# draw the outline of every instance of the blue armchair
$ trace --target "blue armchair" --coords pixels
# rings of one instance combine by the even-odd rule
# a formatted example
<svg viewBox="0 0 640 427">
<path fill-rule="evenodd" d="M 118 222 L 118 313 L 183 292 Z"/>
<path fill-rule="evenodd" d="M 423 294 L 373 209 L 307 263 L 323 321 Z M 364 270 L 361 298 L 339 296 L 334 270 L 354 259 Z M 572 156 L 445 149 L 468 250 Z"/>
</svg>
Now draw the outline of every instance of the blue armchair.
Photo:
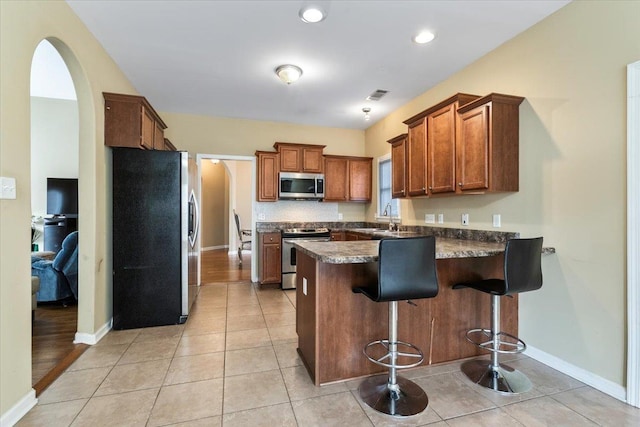
<svg viewBox="0 0 640 427">
<path fill-rule="evenodd" d="M 52 261 L 46 260 L 33 256 L 32 259 L 32 276 L 37 276 L 40 280 L 40 288 L 37 294 L 37 302 L 46 302 L 64 300 L 72 297 L 77 300 L 78 294 L 78 232 L 76 231 L 71 233 L 63 240 L 61 249 Z"/>
</svg>

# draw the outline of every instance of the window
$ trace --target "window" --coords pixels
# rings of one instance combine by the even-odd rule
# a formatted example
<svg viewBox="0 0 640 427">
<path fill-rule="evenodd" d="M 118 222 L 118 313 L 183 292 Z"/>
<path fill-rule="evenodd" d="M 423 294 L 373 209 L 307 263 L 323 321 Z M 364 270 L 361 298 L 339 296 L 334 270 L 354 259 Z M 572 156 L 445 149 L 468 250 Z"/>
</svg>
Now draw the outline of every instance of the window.
<svg viewBox="0 0 640 427">
<path fill-rule="evenodd" d="M 400 218 L 400 207 L 398 199 L 392 199 L 392 185 L 391 181 L 392 177 L 391 162 L 390 154 L 378 158 L 378 205 L 376 215 L 376 219 Z"/>
</svg>

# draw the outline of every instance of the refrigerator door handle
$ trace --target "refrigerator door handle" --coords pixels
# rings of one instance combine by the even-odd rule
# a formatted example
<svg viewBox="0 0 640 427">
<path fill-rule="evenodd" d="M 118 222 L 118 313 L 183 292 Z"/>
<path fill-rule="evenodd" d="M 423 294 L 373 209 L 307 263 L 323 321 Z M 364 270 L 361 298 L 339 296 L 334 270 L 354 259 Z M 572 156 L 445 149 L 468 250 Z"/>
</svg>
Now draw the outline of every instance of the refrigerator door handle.
<svg viewBox="0 0 640 427">
<path fill-rule="evenodd" d="M 191 247 L 194 247 L 196 242 L 199 230 L 199 208 L 196 196 L 194 190 L 192 190 L 189 199 L 189 204 L 193 206 L 193 212 L 191 213 L 192 217 L 190 223 L 191 221 L 191 227 L 189 231 L 189 242 Z"/>
</svg>

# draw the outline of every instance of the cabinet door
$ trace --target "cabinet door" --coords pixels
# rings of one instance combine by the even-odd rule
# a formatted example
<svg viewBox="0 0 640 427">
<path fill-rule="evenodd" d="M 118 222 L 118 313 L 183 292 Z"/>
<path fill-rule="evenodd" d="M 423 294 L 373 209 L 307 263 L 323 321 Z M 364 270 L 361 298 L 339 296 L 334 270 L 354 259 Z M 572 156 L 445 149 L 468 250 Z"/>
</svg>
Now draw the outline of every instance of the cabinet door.
<svg viewBox="0 0 640 427">
<path fill-rule="evenodd" d="M 406 196 L 407 176 L 406 160 L 407 140 L 408 139 L 404 138 L 392 144 L 391 153 L 392 181 L 392 198 L 401 198 Z"/>
<path fill-rule="evenodd" d="M 349 196 L 348 191 L 349 187 L 348 178 L 348 159 L 330 157 L 326 156 L 324 161 L 325 163 L 325 201 L 349 201 Z"/>
<path fill-rule="evenodd" d="M 490 109 L 490 105 L 484 105 L 459 115 L 458 119 L 457 134 L 457 159 L 456 172 L 458 184 L 458 191 L 476 190 L 488 188 L 489 153 L 489 131 Z"/>
<path fill-rule="evenodd" d="M 426 184 L 426 169 L 427 165 L 426 160 L 426 119 L 421 119 L 409 125 L 408 130 L 408 148 L 407 152 L 408 162 L 408 196 L 418 196 L 425 195 L 427 191 Z"/>
<path fill-rule="evenodd" d="M 142 110 L 141 119 L 141 144 L 145 149 L 152 150 L 154 147 L 154 137 L 156 125 L 153 117 L 149 110 L 143 106 L 141 106 Z"/>
<path fill-rule="evenodd" d="M 280 171 L 289 172 L 301 172 L 301 158 L 300 160 L 301 151 L 299 148 L 291 147 L 286 147 L 283 146 L 279 147 L 280 159 Z"/>
<path fill-rule="evenodd" d="M 165 150 L 164 131 L 162 127 L 159 122 L 155 121 L 154 124 L 154 149 L 157 150 Z"/>
<path fill-rule="evenodd" d="M 321 173 L 323 170 L 323 148 L 309 148 L 307 147 L 302 149 L 302 160 L 303 158 L 302 172 L 309 173 Z"/>
<path fill-rule="evenodd" d="M 331 241 L 342 241 L 346 240 L 345 231 L 331 231 L 330 236 Z"/>
<path fill-rule="evenodd" d="M 278 243 L 265 243 L 262 247 L 262 255 L 263 273 L 261 283 L 281 283 L 281 249 L 279 241 Z"/>
<path fill-rule="evenodd" d="M 258 161 L 258 182 L 257 201 L 277 201 L 278 197 L 278 153 L 257 153 Z"/>
<path fill-rule="evenodd" d="M 372 186 L 371 180 L 372 178 L 372 159 L 366 159 L 359 160 L 354 159 L 349 159 L 349 173 L 348 177 L 349 187 L 349 201 L 360 201 L 367 202 L 371 200 Z"/>
<path fill-rule="evenodd" d="M 431 114 L 427 118 L 427 127 L 428 135 L 427 139 L 428 159 L 427 165 L 428 175 L 427 180 L 429 184 L 428 190 L 430 194 L 455 192 L 456 188 L 455 183 L 455 142 L 456 144 L 455 133 L 456 111 L 457 103 L 453 103 Z"/>
</svg>

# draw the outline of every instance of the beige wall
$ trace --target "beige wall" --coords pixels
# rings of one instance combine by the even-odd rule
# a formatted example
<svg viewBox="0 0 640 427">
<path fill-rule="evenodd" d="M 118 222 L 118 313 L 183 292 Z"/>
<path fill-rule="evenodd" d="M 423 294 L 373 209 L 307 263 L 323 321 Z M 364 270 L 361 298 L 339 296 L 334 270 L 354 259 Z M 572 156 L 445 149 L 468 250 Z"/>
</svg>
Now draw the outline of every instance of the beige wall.
<svg viewBox="0 0 640 427">
<path fill-rule="evenodd" d="M 298 125 L 293 124 L 200 116 L 161 112 L 160 114 L 167 125 L 166 135 L 178 149 L 188 151 L 192 153 L 237 155 L 254 155 L 255 150 L 274 151 L 273 145 L 276 141 L 285 142 L 326 145 L 325 154 L 364 155 L 364 132 L 357 130 Z"/>
<path fill-rule="evenodd" d="M 0 1 L 0 176 L 17 178 L 17 199 L 0 201 L 0 379 L 0 414 L 4 415 L 22 401 L 28 406 L 31 383 L 31 340 L 30 313 L 31 297 L 28 284 L 30 279 L 30 222 L 31 208 L 30 125 L 30 67 L 35 48 L 42 39 L 48 38 L 60 52 L 71 72 L 78 96 L 80 134 L 79 138 L 80 244 L 80 281 L 79 332 L 91 334 L 106 323 L 111 315 L 111 295 L 107 285 L 108 263 L 106 197 L 106 151 L 103 145 L 103 110 L 102 91 L 135 93 L 134 89 L 112 60 L 67 5 L 60 1 Z"/>
<path fill-rule="evenodd" d="M 229 202 L 229 194 L 227 174 L 225 170 L 225 166 L 221 163 L 213 164 L 209 161 L 203 161 L 201 172 L 202 179 L 201 224 L 201 244 L 202 248 L 222 247 L 228 244 L 228 223 L 226 220 Z"/>
<path fill-rule="evenodd" d="M 386 140 L 407 130 L 402 121 L 457 92 L 484 94 L 498 92 L 526 97 L 520 108 L 520 192 L 511 194 L 414 200 L 402 203 L 403 223 L 424 223 L 424 213 L 445 213 L 446 226 L 459 226 L 461 212 L 469 212 L 471 228 L 491 228 L 491 214 L 501 213 L 504 230 L 519 231 L 525 236 L 543 235 L 546 245 L 556 247 L 557 255 L 544 258 L 544 285 L 542 290 L 521 296 L 520 334 L 529 345 L 620 385 L 625 383 L 625 224 L 626 65 L 640 59 L 640 2 L 574 2 L 401 108 L 366 131 L 367 155 L 377 156 L 390 151 Z M 373 203 L 366 213 L 373 218 Z"/>
</svg>

